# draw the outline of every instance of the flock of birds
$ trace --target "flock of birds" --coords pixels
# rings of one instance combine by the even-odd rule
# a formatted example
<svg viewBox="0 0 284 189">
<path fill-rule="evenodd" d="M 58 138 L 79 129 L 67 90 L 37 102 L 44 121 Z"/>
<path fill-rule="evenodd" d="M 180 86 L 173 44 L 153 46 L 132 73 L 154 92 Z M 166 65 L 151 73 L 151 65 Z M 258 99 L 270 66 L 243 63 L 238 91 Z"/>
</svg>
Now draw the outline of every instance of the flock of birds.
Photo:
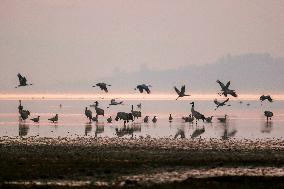
<svg viewBox="0 0 284 189">
<path fill-rule="evenodd" d="M 221 86 L 221 90 L 218 94 L 221 96 L 227 97 L 227 99 L 223 101 L 219 101 L 216 99 L 213 101 L 216 106 L 215 110 L 225 105 L 230 106 L 230 105 L 225 104 L 231 99 L 227 96 L 237 97 L 238 96 L 235 90 L 230 89 L 230 81 L 225 84 L 218 80 L 216 82 Z M 133 121 L 138 118 L 142 117 L 141 108 L 141 103 L 136 106 L 141 110 L 139 111 L 135 110 L 132 104 L 130 112 L 117 112 L 115 119 L 116 121 L 123 120 L 124 125 L 130 121 L 134 122 Z M 210 123 L 212 122 L 213 116 L 205 117 L 205 115 L 195 110 L 195 103 L 191 101 L 191 115 L 181 118 L 186 122 L 191 122 L 197 121 L 201 120 Z M 104 109 L 99 107 L 99 102 L 95 100 L 95 103 L 89 106 L 95 108 L 95 116 L 93 113 L 88 107 L 85 107 L 85 115 L 90 122 L 95 121 L 97 122 L 99 116 L 105 116 Z M 20 99 L 18 108 L 20 116 L 22 120 L 26 120 L 30 115 L 30 111 L 24 109 L 21 103 Z M 140 93 L 146 92 L 148 94 L 152 93 L 150 89 L 152 86 L 150 85 L 142 84 L 136 86 L 135 90 L 139 90 Z M 180 90 L 175 86 L 174 89 L 178 96 L 175 100 L 187 96 L 191 96 L 185 92 L 185 85 L 183 85 Z M 27 79 L 19 73 L 18 76 L 19 81 L 19 85 L 14 88 L 29 86 L 33 84 L 27 83 Z M 93 87 L 98 87 L 107 93 L 109 88 L 112 85 L 101 82 L 94 85 Z M 270 95 L 263 95 L 259 97 L 261 103 L 266 100 L 269 102 L 274 102 Z M 107 107 L 119 105 L 123 105 L 123 101 L 116 102 L 116 99 L 111 99 L 109 106 Z M 273 117 L 273 112 L 267 110 L 263 112 L 267 119 L 267 121 Z M 53 122 L 58 122 L 58 114 L 54 114 L 56 115 L 48 119 L 49 121 Z M 227 114 L 223 117 L 216 118 L 221 122 L 225 123 L 227 120 Z M 34 122 L 40 122 L 40 115 L 31 119 Z M 145 116 L 143 120 L 145 123 L 149 122 L 149 116 Z M 157 122 L 157 116 L 152 117 L 152 122 L 155 123 Z M 169 117 L 169 122 L 174 121 L 171 113 Z M 110 124 L 113 120 L 111 116 L 107 120 Z"/>
</svg>

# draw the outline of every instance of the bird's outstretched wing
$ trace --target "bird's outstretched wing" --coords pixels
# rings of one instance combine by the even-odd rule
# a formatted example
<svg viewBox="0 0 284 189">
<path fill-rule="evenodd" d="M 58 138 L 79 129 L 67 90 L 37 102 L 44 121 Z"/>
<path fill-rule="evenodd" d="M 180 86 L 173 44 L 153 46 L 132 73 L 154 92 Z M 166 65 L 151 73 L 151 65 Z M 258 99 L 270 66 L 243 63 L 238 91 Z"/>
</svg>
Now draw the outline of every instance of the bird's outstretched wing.
<svg viewBox="0 0 284 189">
<path fill-rule="evenodd" d="M 108 90 L 107 87 L 104 87 L 103 89 L 107 94 Z"/>
<path fill-rule="evenodd" d="M 185 86 L 184 84 L 181 88 L 181 93 L 185 93 Z"/>
<path fill-rule="evenodd" d="M 220 85 L 222 89 L 226 86 L 220 81 L 218 79 L 216 82 Z"/>
<path fill-rule="evenodd" d="M 138 88 L 140 93 L 143 93 L 143 88 L 141 86 L 137 86 L 137 88 Z"/>
<path fill-rule="evenodd" d="M 24 77 L 19 73 L 17 74 L 19 75 L 17 75 L 19 79 L 20 85 L 26 85 L 27 79 Z"/>
<path fill-rule="evenodd" d="M 179 88 L 178 90 L 175 86 L 174 88 L 175 90 L 178 95 L 180 94 Z"/>
<path fill-rule="evenodd" d="M 151 92 L 149 88 L 147 86 L 145 89 L 148 94 L 152 93 Z"/>
<path fill-rule="evenodd" d="M 220 104 L 221 103 L 216 100 L 218 99 L 214 99 L 214 103 L 217 105 L 218 105 Z"/>
<path fill-rule="evenodd" d="M 222 102 L 225 103 L 229 101 L 229 98 L 228 98 L 224 101 Z"/>
<path fill-rule="evenodd" d="M 228 88 L 230 85 L 230 81 L 228 81 L 225 87 Z"/>
</svg>

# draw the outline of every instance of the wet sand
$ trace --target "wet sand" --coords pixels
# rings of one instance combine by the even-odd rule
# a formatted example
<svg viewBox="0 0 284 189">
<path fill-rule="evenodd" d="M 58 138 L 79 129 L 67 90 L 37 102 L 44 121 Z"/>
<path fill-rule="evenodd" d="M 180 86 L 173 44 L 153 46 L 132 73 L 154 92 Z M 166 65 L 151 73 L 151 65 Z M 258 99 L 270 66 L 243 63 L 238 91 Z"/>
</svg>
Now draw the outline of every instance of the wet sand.
<svg viewBox="0 0 284 189">
<path fill-rule="evenodd" d="M 148 137 L 128 139 L 124 138 L 94 138 L 88 137 L 72 138 L 48 138 L 30 137 L 24 138 L 0 137 L 0 182 L 2 187 L 13 187 L 24 188 L 35 187 L 42 188 L 46 187 L 67 188 L 91 188 L 95 187 L 102 188 L 129 187 L 154 188 L 158 186 L 162 188 L 170 188 L 174 187 L 183 188 L 190 186 L 197 188 L 249 188 L 253 187 L 264 188 L 270 187 L 277 188 L 284 188 L 284 140 L 280 139 L 254 140 L 240 140 L 232 139 L 228 140 L 212 139 L 177 139 L 161 138 L 157 139 Z"/>
</svg>

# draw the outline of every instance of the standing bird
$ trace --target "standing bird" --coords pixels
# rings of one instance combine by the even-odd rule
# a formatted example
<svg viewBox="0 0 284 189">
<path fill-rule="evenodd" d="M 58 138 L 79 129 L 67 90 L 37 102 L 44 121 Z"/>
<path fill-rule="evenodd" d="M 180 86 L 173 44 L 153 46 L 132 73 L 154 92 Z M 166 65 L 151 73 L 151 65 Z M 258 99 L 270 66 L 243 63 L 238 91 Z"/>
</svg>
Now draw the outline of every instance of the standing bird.
<svg viewBox="0 0 284 189">
<path fill-rule="evenodd" d="M 96 84 L 92 87 L 96 87 L 96 86 L 100 87 L 100 89 L 105 91 L 107 94 L 108 91 L 107 86 L 111 86 L 111 85 L 104 83 L 98 83 Z"/>
<path fill-rule="evenodd" d="M 169 122 L 172 122 L 173 118 L 171 114 L 169 116 Z"/>
<path fill-rule="evenodd" d="M 218 106 L 216 106 L 215 110 L 221 106 L 223 106 L 227 104 L 225 103 L 229 101 L 229 99 L 228 97 L 225 101 L 221 102 L 217 101 L 217 99 L 214 100 L 214 103 Z"/>
<path fill-rule="evenodd" d="M 23 86 L 33 85 L 32 84 L 28 84 L 27 81 L 26 77 L 22 76 L 19 72 L 17 75 L 19 80 L 19 85 L 14 88 L 20 87 Z"/>
<path fill-rule="evenodd" d="M 269 111 L 264 111 L 264 115 L 265 115 L 267 119 L 267 123 L 269 118 L 270 119 L 270 121 L 273 116 L 273 112 Z"/>
<path fill-rule="evenodd" d="M 58 115 L 57 113 L 54 117 L 47 119 L 49 120 L 53 122 L 53 123 L 58 121 Z"/>
<path fill-rule="evenodd" d="M 89 120 L 91 123 L 92 119 L 92 111 L 87 109 L 87 106 L 85 109 L 85 115 Z"/>
<path fill-rule="evenodd" d="M 266 100 L 270 101 L 268 102 L 273 102 L 273 100 L 270 95 L 261 95 L 263 96 L 259 96 L 261 97 L 259 98 L 261 102 L 261 106 L 262 104 L 262 102 Z"/>
<path fill-rule="evenodd" d="M 238 96 L 235 91 L 236 90 L 233 90 L 229 89 L 230 83 L 230 81 L 226 83 L 228 84 L 224 85 L 221 81 L 217 80 L 216 82 L 220 85 L 221 89 L 221 93 L 217 93 L 221 95 L 219 96 L 224 95 L 226 98 L 227 96 L 228 95 L 233 95 L 231 96 L 236 97 Z"/>
<path fill-rule="evenodd" d="M 212 123 L 212 120 L 213 116 L 209 116 L 211 117 L 208 117 L 205 119 L 207 123 Z"/>
<path fill-rule="evenodd" d="M 99 115 L 105 116 L 104 115 L 104 110 L 100 108 L 98 108 L 98 103 L 99 105 L 98 101 L 95 101 L 95 106 L 96 114 Z"/>
<path fill-rule="evenodd" d="M 145 122 L 143 123 L 148 123 L 149 117 L 150 116 L 145 116 L 143 121 Z"/>
<path fill-rule="evenodd" d="M 141 84 L 142 85 L 137 85 L 135 89 L 134 90 L 138 89 L 140 93 L 143 93 L 144 89 L 147 93 L 148 94 L 152 93 L 151 92 L 149 88 L 149 87 L 153 87 L 151 85 Z"/>
<path fill-rule="evenodd" d="M 107 117 L 107 122 L 110 123 L 112 123 L 112 118 L 111 115 L 108 119 Z"/>
<path fill-rule="evenodd" d="M 22 120 L 26 120 L 30 114 L 31 113 L 27 110 L 22 110 L 21 112 L 20 110 L 20 115 Z"/>
<path fill-rule="evenodd" d="M 217 118 L 220 122 L 225 123 L 227 120 L 227 116 L 226 113 L 224 117 Z"/>
<path fill-rule="evenodd" d="M 194 109 L 194 102 L 189 103 L 192 104 L 191 110 L 192 116 L 196 119 L 196 123 L 197 125 L 197 121 L 200 119 L 202 119 L 204 123 L 205 117 L 205 116 Z"/>
<path fill-rule="evenodd" d="M 21 100 L 19 100 L 18 112 L 20 113 L 23 109 L 23 107 L 21 103 Z"/>
<path fill-rule="evenodd" d="M 177 87 L 174 87 L 175 90 L 178 95 L 179 96 L 175 99 L 178 100 L 178 98 L 186 96 L 191 96 L 186 94 L 185 93 L 185 86 L 184 84 L 181 88 L 180 92 L 178 88 L 177 90 Z"/>
<path fill-rule="evenodd" d="M 156 123 L 157 121 L 157 119 L 155 115 L 152 120 L 153 123 Z"/>
<path fill-rule="evenodd" d="M 29 120 L 31 120 L 36 123 L 40 122 L 39 121 L 40 116 L 38 116 L 36 117 Z"/>
</svg>

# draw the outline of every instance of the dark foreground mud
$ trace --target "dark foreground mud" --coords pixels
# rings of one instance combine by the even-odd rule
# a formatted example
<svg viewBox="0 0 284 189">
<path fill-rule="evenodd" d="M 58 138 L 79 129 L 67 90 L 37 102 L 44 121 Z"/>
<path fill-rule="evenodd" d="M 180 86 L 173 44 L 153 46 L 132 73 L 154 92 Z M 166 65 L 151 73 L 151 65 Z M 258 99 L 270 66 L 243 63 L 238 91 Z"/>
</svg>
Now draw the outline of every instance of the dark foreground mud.
<svg viewBox="0 0 284 189">
<path fill-rule="evenodd" d="M 34 188 L 112 188 L 116 187 L 165 188 L 186 188 L 190 186 L 196 188 L 284 188 L 284 140 L 261 140 L 257 141 L 243 140 L 222 140 L 214 139 L 210 140 L 194 139 L 159 139 L 145 138 L 131 139 L 109 138 L 78 138 L 74 139 L 64 138 L 15 138 L 1 137 L 0 142 L 0 181 L 1 187 Z"/>
</svg>

